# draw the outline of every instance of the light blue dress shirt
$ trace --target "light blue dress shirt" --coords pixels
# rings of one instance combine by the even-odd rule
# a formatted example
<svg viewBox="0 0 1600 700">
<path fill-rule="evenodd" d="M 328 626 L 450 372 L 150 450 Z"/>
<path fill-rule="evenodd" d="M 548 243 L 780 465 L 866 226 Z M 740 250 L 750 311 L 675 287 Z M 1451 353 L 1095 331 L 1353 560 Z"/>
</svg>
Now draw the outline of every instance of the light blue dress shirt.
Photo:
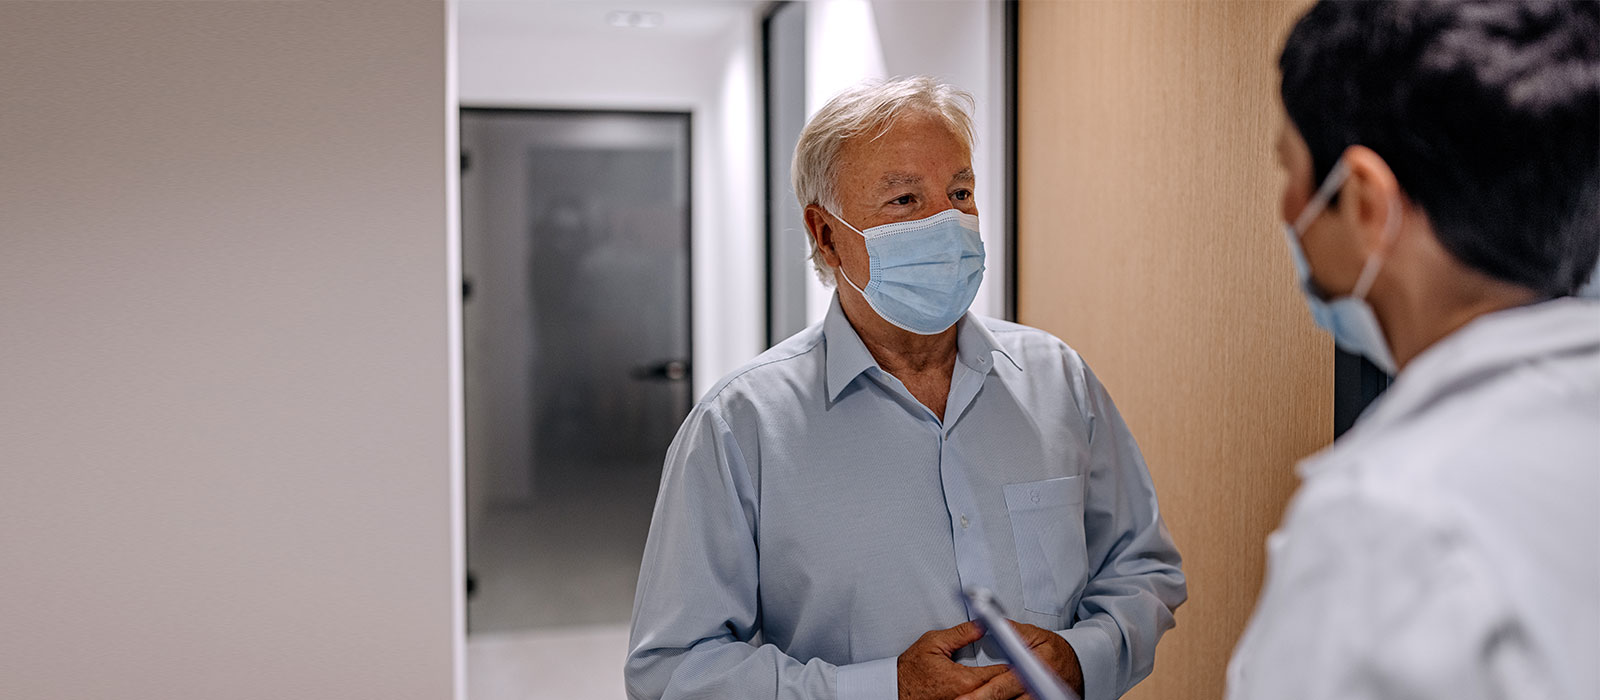
<svg viewBox="0 0 1600 700">
<path fill-rule="evenodd" d="M 968 314 L 958 323 L 958 353 L 943 422 L 875 362 L 835 300 L 825 320 L 772 348 L 719 382 L 691 412 L 669 450 L 637 589 L 625 676 L 630 698 L 674 698 L 894 700 L 897 696 L 896 657 L 924 633 L 974 619 L 957 592 L 968 585 L 990 587 L 1013 619 L 1057 631 L 1073 646 L 1084 672 L 1086 700 L 1114 699 L 1151 672 L 1157 640 L 1173 625 L 1173 611 L 1187 598 L 1184 578 L 1141 454 L 1105 390 L 1072 348 L 1043 331 Z M 988 638 L 957 655 L 964 664 L 997 663 Z"/>
</svg>

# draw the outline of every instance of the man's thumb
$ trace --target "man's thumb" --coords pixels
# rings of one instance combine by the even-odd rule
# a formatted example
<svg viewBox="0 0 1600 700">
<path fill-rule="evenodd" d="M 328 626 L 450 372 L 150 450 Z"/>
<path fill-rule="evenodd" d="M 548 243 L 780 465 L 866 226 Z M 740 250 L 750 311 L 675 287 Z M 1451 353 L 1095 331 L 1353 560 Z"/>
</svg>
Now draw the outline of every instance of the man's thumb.
<svg viewBox="0 0 1600 700">
<path fill-rule="evenodd" d="M 985 631 L 974 621 L 967 621 L 937 633 L 937 642 L 944 653 L 951 653 L 982 638 Z"/>
</svg>

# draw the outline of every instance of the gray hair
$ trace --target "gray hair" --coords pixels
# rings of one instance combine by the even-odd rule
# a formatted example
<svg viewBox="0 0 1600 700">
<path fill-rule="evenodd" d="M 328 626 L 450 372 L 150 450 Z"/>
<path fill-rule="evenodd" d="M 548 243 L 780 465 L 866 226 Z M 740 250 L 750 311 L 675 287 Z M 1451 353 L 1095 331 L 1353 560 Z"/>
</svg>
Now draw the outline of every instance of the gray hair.
<svg viewBox="0 0 1600 700">
<path fill-rule="evenodd" d="M 801 208 L 817 204 L 838 216 L 840 203 L 837 187 L 838 156 L 846 140 L 869 134 L 873 140 L 887 132 L 902 114 L 913 111 L 941 119 L 970 154 L 975 143 L 971 112 L 976 104 L 968 92 L 926 76 L 915 77 L 863 81 L 834 97 L 815 114 L 800 133 L 791 168 L 792 185 Z M 818 277 L 824 285 L 835 286 L 834 272 L 819 257 L 815 239 L 807 235 L 811 261 Z"/>
</svg>

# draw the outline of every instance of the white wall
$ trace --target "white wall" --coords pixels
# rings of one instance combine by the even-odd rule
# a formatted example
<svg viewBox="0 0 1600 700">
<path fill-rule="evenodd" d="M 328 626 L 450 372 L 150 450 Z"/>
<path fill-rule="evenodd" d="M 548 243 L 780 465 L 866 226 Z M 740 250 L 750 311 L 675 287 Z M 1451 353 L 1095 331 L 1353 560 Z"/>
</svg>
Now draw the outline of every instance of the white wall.
<svg viewBox="0 0 1600 700">
<path fill-rule="evenodd" d="M 454 106 L 448 96 L 449 12 L 442 2 L 0 3 L 0 392 L 0 698 L 156 698 L 450 698 L 459 688 L 459 447 L 453 411 L 450 182 Z"/>
<path fill-rule="evenodd" d="M 971 92 L 977 102 L 973 120 L 977 137 L 972 161 L 977 177 L 977 197 L 987 257 L 985 279 L 971 308 L 981 314 L 998 317 L 1004 312 L 1006 242 L 1002 226 L 1006 218 L 1004 131 L 1004 3 L 998 0 L 813 0 L 807 7 L 807 110 L 812 114 L 841 90 L 862 79 L 930 75 Z M 811 320 L 821 319 L 834 292 L 812 278 L 808 282 L 807 305 Z"/>
<path fill-rule="evenodd" d="M 511 2 L 465 0 L 460 6 L 460 97 L 463 107 L 583 108 L 688 111 L 692 113 L 692 265 L 694 388 L 696 396 L 764 349 L 764 230 L 759 29 L 760 3 L 640 1 L 619 9 L 661 11 L 666 21 L 660 29 L 613 28 L 603 23 L 609 4 L 570 0 Z"/>
</svg>

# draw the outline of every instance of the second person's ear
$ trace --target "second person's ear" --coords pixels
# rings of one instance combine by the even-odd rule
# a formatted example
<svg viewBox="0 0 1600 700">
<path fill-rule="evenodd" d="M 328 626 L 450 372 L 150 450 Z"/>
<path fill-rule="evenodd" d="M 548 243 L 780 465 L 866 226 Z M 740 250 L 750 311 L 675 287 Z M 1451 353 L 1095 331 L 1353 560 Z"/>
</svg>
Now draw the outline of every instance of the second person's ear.
<svg viewBox="0 0 1600 700">
<path fill-rule="evenodd" d="M 1360 232 L 1359 245 L 1365 257 L 1378 252 L 1387 252 L 1400 225 L 1400 219 L 1403 215 L 1403 197 L 1396 177 L 1381 156 L 1365 146 L 1356 145 L 1348 148 L 1343 156 L 1351 173 L 1340 191 L 1339 214 L 1352 229 Z"/>
</svg>

